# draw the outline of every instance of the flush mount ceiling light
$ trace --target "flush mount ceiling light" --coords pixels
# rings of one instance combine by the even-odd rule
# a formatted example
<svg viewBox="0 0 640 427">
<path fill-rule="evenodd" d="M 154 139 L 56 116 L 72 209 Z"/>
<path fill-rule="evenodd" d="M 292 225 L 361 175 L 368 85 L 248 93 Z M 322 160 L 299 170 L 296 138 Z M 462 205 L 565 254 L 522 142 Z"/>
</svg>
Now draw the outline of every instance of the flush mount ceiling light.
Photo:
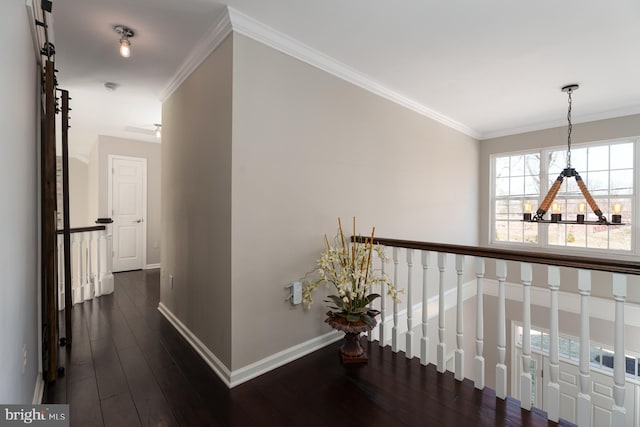
<svg viewBox="0 0 640 427">
<path fill-rule="evenodd" d="M 130 43 L 129 39 L 135 35 L 134 31 L 127 27 L 122 25 L 115 25 L 114 29 L 120 36 L 120 52 L 121 56 L 125 58 L 129 58 L 131 53 L 130 48 L 131 43 Z"/>
<path fill-rule="evenodd" d="M 105 89 L 108 91 L 112 92 L 118 89 L 120 85 L 118 83 L 112 82 L 105 82 L 104 85 Z"/>
<path fill-rule="evenodd" d="M 162 125 L 157 123 L 154 124 L 155 128 L 155 135 L 157 138 L 161 138 Z"/>
<path fill-rule="evenodd" d="M 562 87 L 562 91 L 568 94 L 568 111 L 567 115 L 568 127 L 567 150 L 567 166 L 562 171 L 547 193 L 536 213 L 532 216 L 531 210 L 532 206 L 531 203 L 524 203 L 523 221 L 527 222 L 546 223 L 583 224 L 618 225 L 622 225 L 621 216 L 622 205 L 617 203 L 612 206 L 613 213 L 611 222 L 608 221 L 587 188 L 584 182 L 577 171 L 571 165 L 571 148 L 572 124 L 571 120 L 572 104 L 572 93 L 578 89 L 580 85 L 573 84 Z M 561 204 L 553 202 L 565 178 L 575 178 L 577 184 L 587 203 L 598 219 L 594 221 L 585 221 L 586 203 L 578 203 L 578 213 L 575 220 L 562 220 L 561 208 Z M 551 206 L 552 212 L 550 220 L 545 220 L 544 216 Z"/>
</svg>

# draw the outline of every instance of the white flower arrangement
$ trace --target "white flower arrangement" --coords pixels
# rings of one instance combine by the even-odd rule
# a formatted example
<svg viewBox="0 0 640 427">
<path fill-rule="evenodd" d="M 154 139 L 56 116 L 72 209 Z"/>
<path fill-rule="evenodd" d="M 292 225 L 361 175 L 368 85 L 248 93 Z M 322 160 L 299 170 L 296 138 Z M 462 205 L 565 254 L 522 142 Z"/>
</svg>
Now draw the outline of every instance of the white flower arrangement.
<svg viewBox="0 0 640 427">
<path fill-rule="evenodd" d="M 373 244 L 375 228 L 372 229 L 371 237 L 365 239 L 364 243 L 352 242 L 346 242 L 340 219 L 338 219 L 338 234 L 335 240 L 335 245 L 331 245 L 325 234 L 325 241 L 326 247 L 317 262 L 318 267 L 315 271 L 319 277 L 315 280 L 304 278 L 303 301 L 307 308 L 314 304 L 311 295 L 313 291 L 321 285 L 331 284 L 335 289 L 337 294 L 328 296 L 329 300 L 325 300 L 329 305 L 330 311 L 326 314 L 330 317 L 341 317 L 351 323 L 361 321 L 373 327 L 376 323 L 375 318 L 380 312 L 371 307 L 372 302 L 381 296 L 372 292 L 374 286 L 382 284 L 386 285 L 388 295 L 395 301 L 399 301 L 398 294 L 403 290 L 398 290 L 387 275 L 381 273 L 373 268 L 372 258 L 376 257 L 384 261 L 388 260 L 382 246 Z M 355 237 L 355 217 L 353 223 Z"/>
</svg>

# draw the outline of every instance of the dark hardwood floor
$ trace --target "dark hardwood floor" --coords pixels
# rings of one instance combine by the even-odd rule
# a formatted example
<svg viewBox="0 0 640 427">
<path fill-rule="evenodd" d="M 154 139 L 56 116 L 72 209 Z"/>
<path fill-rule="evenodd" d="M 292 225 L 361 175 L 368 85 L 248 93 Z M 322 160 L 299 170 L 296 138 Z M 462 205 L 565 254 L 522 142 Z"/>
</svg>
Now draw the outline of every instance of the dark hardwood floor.
<svg viewBox="0 0 640 427">
<path fill-rule="evenodd" d="M 538 411 L 522 411 L 517 400 L 496 400 L 494 390 L 477 391 L 471 381 L 456 382 L 451 374 L 438 375 L 433 364 L 423 368 L 417 359 L 407 360 L 402 353 L 394 354 L 389 347 L 382 349 L 376 343 L 368 345 L 369 362 L 366 366 L 345 368 L 340 364 L 337 352 L 339 342 L 230 390 L 226 387 L 157 310 L 159 298 L 159 270 L 115 274 L 115 293 L 73 307 L 73 345 L 61 351 L 61 365 L 65 367 L 66 375 L 47 386 L 44 397 L 44 403 L 69 403 L 72 426 L 251 426 L 540 426 L 553 425 Z"/>
</svg>

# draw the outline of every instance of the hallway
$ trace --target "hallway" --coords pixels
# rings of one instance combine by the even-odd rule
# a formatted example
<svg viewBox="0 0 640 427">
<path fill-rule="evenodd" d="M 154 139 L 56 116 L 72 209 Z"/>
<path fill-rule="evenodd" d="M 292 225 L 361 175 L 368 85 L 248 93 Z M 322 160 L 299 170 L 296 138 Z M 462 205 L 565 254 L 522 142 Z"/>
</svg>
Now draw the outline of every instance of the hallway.
<svg viewBox="0 0 640 427">
<path fill-rule="evenodd" d="M 67 374 L 45 390 L 44 403 L 70 403 L 72 426 L 245 426 L 406 426 L 429 425 L 452 426 L 536 426 L 551 425 L 541 413 L 521 411 L 518 402 L 496 400 L 493 390 L 477 391 L 470 381 L 457 382 L 450 373 L 438 375 L 433 364 L 423 368 L 417 359 L 406 360 L 402 353 L 394 355 L 388 347 L 380 349 L 376 343 L 369 346 L 369 364 L 359 368 L 342 368 L 337 355 L 338 342 L 231 390 L 226 387 L 157 310 L 159 298 L 159 269 L 115 274 L 115 293 L 75 305 L 73 315 L 73 348 L 61 351 L 61 365 L 65 367 Z"/>
</svg>

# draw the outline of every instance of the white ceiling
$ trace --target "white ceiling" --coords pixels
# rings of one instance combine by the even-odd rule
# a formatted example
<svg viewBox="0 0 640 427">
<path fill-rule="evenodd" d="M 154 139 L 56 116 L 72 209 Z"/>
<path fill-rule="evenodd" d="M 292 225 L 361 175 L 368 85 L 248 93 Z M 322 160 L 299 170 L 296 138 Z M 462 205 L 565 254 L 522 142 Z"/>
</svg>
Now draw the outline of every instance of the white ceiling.
<svg viewBox="0 0 640 427">
<path fill-rule="evenodd" d="M 139 128 L 151 130 L 160 121 L 161 109 L 159 98 L 182 63 L 228 5 L 360 73 L 389 90 L 468 128 L 471 135 L 481 138 L 565 124 L 566 96 L 559 90 L 564 84 L 579 83 L 582 87 L 574 96 L 574 118 L 578 121 L 640 113 L 640 3 L 636 0 L 542 0 L 527 3 L 504 0 L 467 1 L 457 0 L 406 0 L 393 2 L 377 0 L 229 0 L 224 3 L 207 0 L 54 0 L 53 22 L 59 83 L 73 96 L 71 151 L 84 157 L 98 133 L 154 141 Z M 112 29 L 118 23 L 134 29 L 131 58 L 121 58 L 118 53 L 118 36 Z M 107 92 L 102 85 L 109 80 L 122 85 L 116 92 Z"/>
</svg>

